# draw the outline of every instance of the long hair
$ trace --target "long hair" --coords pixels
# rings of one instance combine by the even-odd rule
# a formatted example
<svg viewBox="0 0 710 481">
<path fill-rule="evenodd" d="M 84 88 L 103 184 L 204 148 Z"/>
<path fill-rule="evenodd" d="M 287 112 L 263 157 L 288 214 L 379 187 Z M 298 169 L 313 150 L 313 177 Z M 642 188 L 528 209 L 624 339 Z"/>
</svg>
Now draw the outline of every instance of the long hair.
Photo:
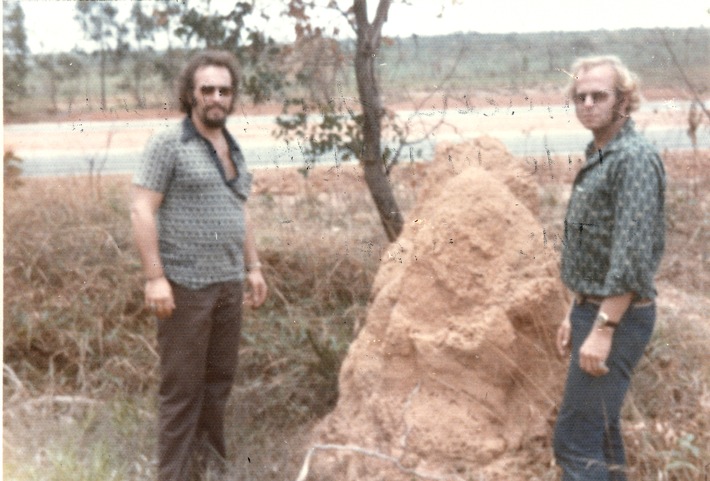
<svg viewBox="0 0 710 481">
<path fill-rule="evenodd" d="M 196 71 L 200 68 L 207 66 L 215 66 L 227 68 L 230 73 L 234 93 L 232 97 L 232 102 L 230 106 L 230 112 L 233 107 L 237 97 L 238 89 L 238 71 L 237 62 L 234 56 L 229 51 L 207 50 L 196 54 L 192 57 L 184 67 L 176 81 L 176 91 L 181 111 L 191 115 L 192 108 L 194 104 L 193 92 L 195 87 L 194 82 L 194 76 Z"/>
<path fill-rule="evenodd" d="M 615 72 L 615 87 L 618 93 L 624 96 L 628 101 L 626 112 L 622 112 L 627 115 L 639 108 L 641 98 L 639 86 L 639 82 L 637 76 L 628 69 L 617 56 L 611 55 L 578 58 L 573 64 L 571 68 L 572 77 L 568 90 L 568 94 L 572 99 L 576 93 L 576 80 L 581 72 L 585 72 L 595 67 L 606 65 L 610 66 Z"/>
</svg>

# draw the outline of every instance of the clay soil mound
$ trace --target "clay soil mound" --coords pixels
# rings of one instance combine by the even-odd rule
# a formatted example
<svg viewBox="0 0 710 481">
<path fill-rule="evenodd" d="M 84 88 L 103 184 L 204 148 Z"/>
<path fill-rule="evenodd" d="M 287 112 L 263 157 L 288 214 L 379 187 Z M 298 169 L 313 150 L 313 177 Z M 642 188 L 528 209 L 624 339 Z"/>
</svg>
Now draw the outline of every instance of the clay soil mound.
<svg viewBox="0 0 710 481">
<path fill-rule="evenodd" d="M 377 274 L 366 322 L 352 344 L 340 374 L 340 396 L 336 409 L 314 429 L 309 479 L 341 481 L 436 479 L 530 479 L 530 463 L 550 463 L 549 443 L 552 421 L 564 378 L 564 364 L 554 353 L 554 333 L 568 303 L 558 275 L 557 254 L 547 242 L 537 216 L 536 185 L 514 165 L 514 160 L 497 140 L 482 137 L 474 142 L 441 149 L 434 164 L 426 168 L 425 189 L 399 240 L 392 245 Z"/>
</svg>

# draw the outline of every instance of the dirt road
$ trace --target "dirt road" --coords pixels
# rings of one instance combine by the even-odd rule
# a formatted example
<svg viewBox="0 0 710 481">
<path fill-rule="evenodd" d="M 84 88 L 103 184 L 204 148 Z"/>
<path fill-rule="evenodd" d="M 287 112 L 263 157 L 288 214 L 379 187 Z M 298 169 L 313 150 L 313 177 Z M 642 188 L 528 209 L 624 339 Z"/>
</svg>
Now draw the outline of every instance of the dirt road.
<svg viewBox="0 0 710 481">
<path fill-rule="evenodd" d="M 580 151 L 591 136 L 577 122 L 573 109 L 568 105 L 546 104 L 529 97 L 528 104 L 491 98 L 477 105 L 464 104 L 443 108 L 434 104 L 426 110 L 412 111 L 402 106 L 397 115 L 409 126 L 411 138 L 424 138 L 403 155 L 414 160 L 430 160 L 437 142 L 471 139 L 486 134 L 501 139 L 513 154 L 536 157 Z M 5 150 L 13 150 L 22 160 L 25 175 L 60 175 L 85 173 L 92 169 L 104 172 L 129 172 L 136 166 L 141 149 L 152 134 L 179 120 L 178 114 L 167 115 L 163 112 L 136 112 L 110 112 L 101 117 L 87 115 L 91 120 L 76 119 L 62 122 L 4 125 Z M 276 109 L 249 110 L 237 108 L 228 125 L 231 132 L 237 137 L 251 165 L 255 167 L 274 166 L 302 166 L 306 161 L 299 148 L 274 138 Z M 639 126 L 661 150 L 691 148 L 690 140 L 686 133 L 689 103 L 671 98 L 647 103 L 633 116 Z M 710 127 L 702 124 L 697 134 L 700 148 L 710 148 Z M 428 133 L 432 126 L 444 122 L 434 133 Z"/>
</svg>

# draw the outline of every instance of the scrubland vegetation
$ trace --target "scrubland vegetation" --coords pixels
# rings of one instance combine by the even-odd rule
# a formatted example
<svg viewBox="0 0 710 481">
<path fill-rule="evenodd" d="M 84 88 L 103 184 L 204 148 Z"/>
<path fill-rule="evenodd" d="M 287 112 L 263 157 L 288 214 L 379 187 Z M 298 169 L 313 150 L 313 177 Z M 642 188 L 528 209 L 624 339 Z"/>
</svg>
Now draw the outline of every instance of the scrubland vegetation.
<svg viewBox="0 0 710 481">
<path fill-rule="evenodd" d="M 142 280 L 138 258 L 132 245 L 127 206 L 130 179 L 126 176 L 22 178 L 22 160 L 6 152 L 4 202 L 3 477 L 11 481 L 152 480 L 155 476 L 155 430 L 157 363 L 154 322 L 142 302 Z M 338 396 L 337 375 L 349 344 L 365 317 L 371 284 L 388 242 L 367 189 L 353 180 L 347 192 L 312 187 L 297 195 L 280 195 L 267 189 L 250 200 L 270 295 L 265 307 L 245 314 L 238 381 L 228 408 L 227 434 L 233 473 L 238 480 L 294 480 L 307 449 L 309 428 L 334 406 Z M 710 207 L 708 151 L 663 153 L 670 177 L 667 196 L 668 246 L 659 277 L 661 300 L 656 333 L 638 368 L 624 412 L 629 462 L 636 480 L 693 481 L 710 479 L 710 327 L 707 320 L 710 309 Z M 401 101 L 407 94 L 439 92 L 466 92 L 472 89 L 503 91 L 556 88 L 566 83 L 563 70 L 578 54 L 617 53 L 652 87 L 680 92 L 679 98 L 691 99 L 656 31 L 599 32 L 492 35 L 466 34 L 435 38 L 388 39 L 381 51 L 379 76 L 386 103 Z M 98 56 L 74 52 L 55 56 L 34 56 L 28 63 L 27 92 L 6 106 L 6 122 L 82 117 L 99 111 Z M 173 109 L 169 86 L 186 53 L 176 48 L 169 57 L 158 52 L 135 54 L 107 67 L 108 110 Z M 710 76 L 710 34 L 704 28 L 669 32 L 670 44 L 701 95 L 706 95 Z M 356 90 L 350 63 L 303 64 L 300 73 L 313 81 L 297 88 L 353 97 Z M 570 177 L 540 175 L 541 222 L 552 231 L 560 228 Z M 418 167 L 399 165 L 392 173 L 393 187 L 405 215 L 417 197 L 411 181 Z M 541 463 L 530 468 L 529 480 L 556 480 L 556 467 Z M 309 74 L 324 68 L 332 69 L 323 79 Z M 164 70 L 154 69 L 156 57 L 162 57 Z M 273 171 L 257 171 L 256 176 L 279 176 Z M 296 61 L 309 57 L 309 52 L 296 52 Z"/>
<path fill-rule="evenodd" d="M 27 179 L 5 189 L 4 354 L 4 477 L 9 480 L 146 480 L 154 478 L 156 363 L 154 323 L 142 303 L 142 284 L 137 255 L 132 247 L 127 208 L 128 176 Z M 244 480 L 294 479 L 308 446 L 308 430 L 337 400 L 337 372 L 348 345 L 365 316 L 370 285 L 387 243 L 366 189 L 353 183 L 347 192 L 313 189 L 292 197 L 263 192 L 252 199 L 253 218 L 259 219 L 259 243 L 271 291 L 267 306 L 246 314 L 238 382 L 229 406 L 228 433 L 234 473 Z M 668 251 L 660 274 L 661 302 L 657 331 L 639 367 L 624 413 L 630 464 L 639 479 L 700 480 L 706 475 L 710 441 L 710 375 L 708 311 L 708 214 L 707 171 L 692 153 L 665 153 L 669 174 L 668 206 L 669 226 Z M 563 181 L 540 175 L 543 224 L 557 229 L 563 212 Z M 415 165 L 395 170 L 396 191 L 406 211 L 417 193 L 406 180 L 414 176 Z M 554 479 L 555 467 L 543 465 L 531 468 L 530 479 Z M 261 170 L 257 177 L 275 174 Z"/>
</svg>

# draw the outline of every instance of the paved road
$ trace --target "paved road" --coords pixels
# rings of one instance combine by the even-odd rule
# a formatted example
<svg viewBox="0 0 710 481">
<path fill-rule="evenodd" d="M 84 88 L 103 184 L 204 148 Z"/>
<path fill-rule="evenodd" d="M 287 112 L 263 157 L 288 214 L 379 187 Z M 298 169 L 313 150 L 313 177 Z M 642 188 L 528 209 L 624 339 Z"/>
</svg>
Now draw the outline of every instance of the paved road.
<svg viewBox="0 0 710 481">
<path fill-rule="evenodd" d="M 5 146 L 11 145 L 17 155 L 23 159 L 23 172 L 25 176 L 76 175 L 92 172 L 111 173 L 131 173 L 138 164 L 141 151 L 148 136 L 177 121 L 173 119 L 139 119 L 115 121 L 77 122 L 5 125 Z M 413 129 L 415 138 L 444 116 L 445 126 L 404 152 L 404 158 L 418 161 L 431 159 L 437 142 L 456 142 L 486 134 L 500 139 L 514 155 L 542 158 L 552 155 L 578 154 L 591 137 L 589 133 L 580 127 L 570 106 L 531 106 L 518 107 L 493 107 L 482 109 L 450 109 L 444 112 L 437 110 L 398 113 Z M 298 146 L 274 139 L 271 134 L 274 129 L 273 116 L 235 116 L 227 126 L 237 136 L 249 164 L 253 168 L 274 166 L 283 167 L 302 167 L 307 161 Z M 672 102 L 647 103 L 639 113 L 639 126 L 659 150 L 692 148 L 684 123 L 688 105 Z M 706 124 L 698 130 L 699 147 L 710 150 L 710 128 Z M 335 157 L 331 153 L 318 161 L 333 162 Z M 661 118 L 674 117 L 672 122 L 657 122 Z"/>
</svg>

